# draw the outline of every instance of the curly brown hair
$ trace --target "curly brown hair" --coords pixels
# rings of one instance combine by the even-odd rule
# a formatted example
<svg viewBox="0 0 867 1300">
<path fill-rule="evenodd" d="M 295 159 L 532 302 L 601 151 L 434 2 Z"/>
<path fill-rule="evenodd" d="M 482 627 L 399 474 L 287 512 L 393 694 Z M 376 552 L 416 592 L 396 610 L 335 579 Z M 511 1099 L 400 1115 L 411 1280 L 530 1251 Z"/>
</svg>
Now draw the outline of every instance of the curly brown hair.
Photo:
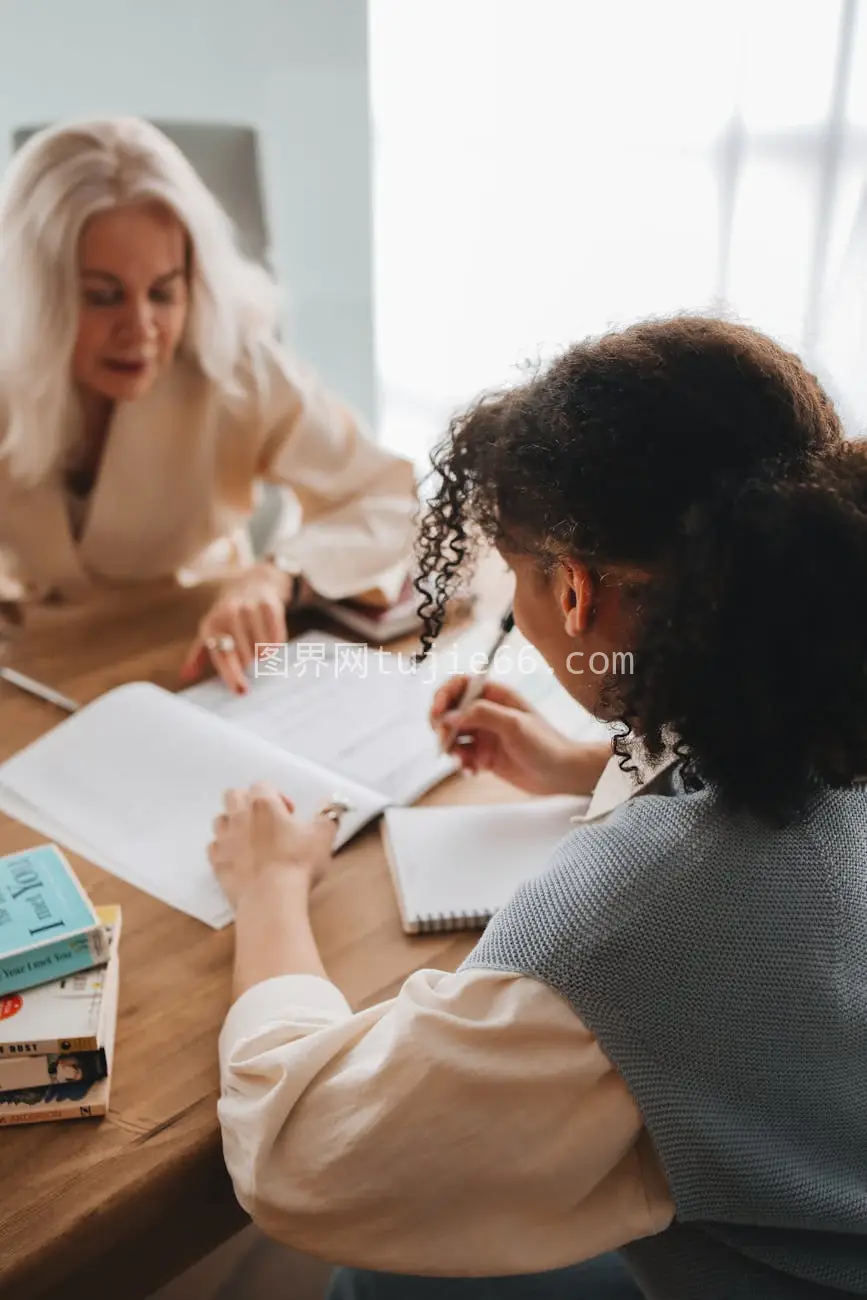
<svg viewBox="0 0 867 1300">
<path fill-rule="evenodd" d="M 447 602 L 484 541 L 533 558 L 547 568 L 569 554 L 592 569 L 640 569 L 652 577 L 641 589 L 632 675 L 605 682 L 605 697 L 652 757 L 662 756 L 665 734 L 675 734 L 689 779 L 714 783 L 732 806 L 775 818 L 792 816 L 819 784 L 845 785 L 867 770 L 867 461 L 863 443 L 845 440 L 833 403 L 798 358 L 751 328 L 721 320 L 689 316 L 644 323 L 571 347 L 543 372 L 508 392 L 486 396 L 456 419 L 432 458 L 437 480 L 417 540 L 424 656 L 441 629 Z"/>
</svg>

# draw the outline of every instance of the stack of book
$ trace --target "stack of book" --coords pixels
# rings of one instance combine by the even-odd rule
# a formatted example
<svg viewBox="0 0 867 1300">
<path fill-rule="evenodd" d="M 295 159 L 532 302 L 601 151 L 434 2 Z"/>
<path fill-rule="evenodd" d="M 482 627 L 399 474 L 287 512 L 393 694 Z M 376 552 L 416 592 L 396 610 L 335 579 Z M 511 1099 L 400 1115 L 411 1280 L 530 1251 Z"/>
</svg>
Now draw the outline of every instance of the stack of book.
<svg viewBox="0 0 867 1300">
<path fill-rule="evenodd" d="M 94 908 L 62 852 L 55 845 L 44 845 L 0 858 L 0 1126 L 103 1115 L 107 1114 L 119 990 L 119 943 L 122 917 L 119 905 Z"/>
</svg>

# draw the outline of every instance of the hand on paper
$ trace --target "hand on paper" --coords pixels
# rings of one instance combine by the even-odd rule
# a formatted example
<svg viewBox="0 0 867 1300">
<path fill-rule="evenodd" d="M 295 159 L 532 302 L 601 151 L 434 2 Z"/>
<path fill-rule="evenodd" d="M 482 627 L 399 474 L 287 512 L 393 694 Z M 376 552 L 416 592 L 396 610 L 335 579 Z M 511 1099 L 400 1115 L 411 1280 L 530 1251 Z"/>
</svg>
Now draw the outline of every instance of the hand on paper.
<svg viewBox="0 0 867 1300">
<path fill-rule="evenodd" d="M 573 742 L 559 732 L 518 694 L 500 683 L 488 682 L 477 700 L 461 711 L 460 701 L 470 679 L 457 675 L 442 685 L 436 693 L 430 715 L 431 724 L 446 749 L 452 745 L 464 772 L 490 771 L 524 791 L 537 796 L 591 793 L 611 753 L 608 742 Z"/>
<path fill-rule="evenodd" d="M 326 816 L 304 822 L 295 815 L 292 803 L 269 783 L 260 783 L 246 790 L 240 789 L 229 790 L 225 795 L 223 813 L 216 818 L 213 827 L 214 838 L 208 847 L 209 860 L 229 902 L 236 911 L 241 899 L 267 886 L 281 876 L 291 876 L 311 887 L 322 874 L 330 860 L 337 824 Z"/>
<path fill-rule="evenodd" d="M 210 658 L 217 673 L 227 686 L 241 695 L 248 689 L 245 671 L 254 658 L 256 643 L 280 644 L 287 640 L 286 609 L 293 578 L 265 562 L 248 570 L 227 584 L 199 625 L 198 633 L 188 653 L 181 671 L 181 679 L 189 683 L 201 676 Z"/>
</svg>

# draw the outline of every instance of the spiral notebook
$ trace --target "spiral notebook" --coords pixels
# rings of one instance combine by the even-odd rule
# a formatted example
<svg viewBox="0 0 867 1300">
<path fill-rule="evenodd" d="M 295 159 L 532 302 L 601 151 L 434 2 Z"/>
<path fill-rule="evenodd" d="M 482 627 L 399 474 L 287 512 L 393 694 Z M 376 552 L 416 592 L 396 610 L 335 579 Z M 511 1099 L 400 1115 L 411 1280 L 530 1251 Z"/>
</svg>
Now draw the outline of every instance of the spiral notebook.
<svg viewBox="0 0 867 1300">
<path fill-rule="evenodd" d="M 382 837 L 400 911 L 402 928 L 407 933 L 483 928 L 520 885 L 546 869 L 559 842 L 574 829 L 571 819 L 586 814 L 590 800 L 583 797 L 555 797 L 509 804 L 386 809 L 382 825 Z"/>
</svg>

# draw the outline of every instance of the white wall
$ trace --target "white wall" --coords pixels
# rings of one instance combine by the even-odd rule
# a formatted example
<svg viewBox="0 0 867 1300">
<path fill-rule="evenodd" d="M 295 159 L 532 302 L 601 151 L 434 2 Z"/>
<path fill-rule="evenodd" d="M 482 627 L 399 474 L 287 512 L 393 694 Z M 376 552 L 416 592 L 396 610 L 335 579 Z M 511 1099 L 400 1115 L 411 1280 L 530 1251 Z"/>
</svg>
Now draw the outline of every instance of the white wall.
<svg viewBox="0 0 867 1300">
<path fill-rule="evenodd" d="M 376 143 L 376 333 L 385 441 L 425 462 L 429 443 L 440 436 L 453 409 L 465 407 L 480 390 L 526 378 L 526 366 L 576 340 L 639 318 L 692 309 L 731 313 L 803 353 L 840 403 L 853 431 L 867 428 L 867 2 L 767 0 L 616 0 L 369 0 L 371 77 Z"/>
<path fill-rule="evenodd" d="M 287 334 L 300 353 L 369 418 L 374 418 L 375 394 L 371 267 L 370 147 L 366 0 L 0 0 L 0 167 L 6 166 L 15 126 L 87 115 L 132 114 L 152 118 L 220 121 L 258 128 L 275 267 L 288 294 Z"/>
</svg>

